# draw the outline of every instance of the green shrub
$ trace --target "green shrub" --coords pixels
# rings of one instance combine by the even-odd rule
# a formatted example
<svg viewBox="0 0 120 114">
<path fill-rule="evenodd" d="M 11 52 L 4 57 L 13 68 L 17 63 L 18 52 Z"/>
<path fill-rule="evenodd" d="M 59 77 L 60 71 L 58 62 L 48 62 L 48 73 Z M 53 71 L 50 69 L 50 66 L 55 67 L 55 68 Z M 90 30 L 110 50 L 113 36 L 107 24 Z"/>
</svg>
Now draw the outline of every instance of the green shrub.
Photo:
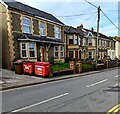
<svg viewBox="0 0 120 114">
<path fill-rule="evenodd" d="M 92 64 L 82 64 L 82 71 L 84 72 L 85 71 L 89 71 L 94 70 L 94 65 Z"/>
<path fill-rule="evenodd" d="M 56 71 L 58 71 L 68 69 L 70 68 L 69 63 L 58 63 L 54 65 L 53 64 L 51 68 L 53 72 Z"/>
</svg>

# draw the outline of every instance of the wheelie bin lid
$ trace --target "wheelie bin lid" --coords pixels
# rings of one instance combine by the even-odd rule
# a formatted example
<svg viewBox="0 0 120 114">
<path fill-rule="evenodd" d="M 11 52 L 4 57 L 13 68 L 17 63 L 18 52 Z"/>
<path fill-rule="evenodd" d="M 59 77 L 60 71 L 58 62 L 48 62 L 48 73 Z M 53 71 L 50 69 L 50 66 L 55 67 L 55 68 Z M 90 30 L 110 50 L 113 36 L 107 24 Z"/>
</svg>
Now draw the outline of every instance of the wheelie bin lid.
<svg viewBox="0 0 120 114">
<path fill-rule="evenodd" d="M 25 60 L 27 61 L 23 61 L 23 63 L 35 63 L 35 61 L 29 61 Z"/>
<path fill-rule="evenodd" d="M 17 64 L 22 63 L 25 61 L 23 60 L 18 60 L 13 63 Z"/>
<path fill-rule="evenodd" d="M 36 62 L 33 64 L 38 65 L 50 65 L 50 63 L 48 62 Z"/>
</svg>

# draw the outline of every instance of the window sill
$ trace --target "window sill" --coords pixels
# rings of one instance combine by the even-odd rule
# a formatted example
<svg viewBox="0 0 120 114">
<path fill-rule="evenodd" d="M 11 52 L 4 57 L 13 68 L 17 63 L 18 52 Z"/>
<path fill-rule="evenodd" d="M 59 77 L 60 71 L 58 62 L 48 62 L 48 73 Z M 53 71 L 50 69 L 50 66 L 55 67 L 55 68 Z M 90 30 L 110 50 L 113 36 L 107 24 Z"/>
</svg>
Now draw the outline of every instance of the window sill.
<svg viewBox="0 0 120 114">
<path fill-rule="evenodd" d="M 28 59 L 28 57 L 21 57 L 21 59 Z"/>
<path fill-rule="evenodd" d="M 30 59 L 36 59 L 36 57 L 30 57 Z"/>
</svg>

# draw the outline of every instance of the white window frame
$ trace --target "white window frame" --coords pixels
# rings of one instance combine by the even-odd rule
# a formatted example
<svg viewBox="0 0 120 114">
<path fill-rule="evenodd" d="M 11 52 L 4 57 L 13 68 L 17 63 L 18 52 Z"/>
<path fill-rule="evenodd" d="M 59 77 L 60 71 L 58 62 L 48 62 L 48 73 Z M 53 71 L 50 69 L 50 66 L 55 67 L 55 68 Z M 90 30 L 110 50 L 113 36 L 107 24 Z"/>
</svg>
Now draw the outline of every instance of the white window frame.
<svg viewBox="0 0 120 114">
<path fill-rule="evenodd" d="M 56 26 L 55 27 L 55 38 L 60 39 L 60 27 Z"/>
<path fill-rule="evenodd" d="M 41 36 L 45 36 L 46 32 L 45 34 L 45 22 L 40 22 L 40 34 Z M 41 26 L 41 24 L 44 24 L 44 27 Z M 43 33 L 44 33 L 44 34 L 43 35 Z"/>
<path fill-rule="evenodd" d="M 54 57 L 60 57 L 59 56 L 59 48 L 60 47 L 56 46 L 54 48 Z M 58 56 L 56 56 L 55 52 L 56 53 L 58 53 Z M 56 50 L 57 47 L 57 52 Z"/>
<path fill-rule="evenodd" d="M 35 58 L 35 43 L 30 42 L 29 45 L 29 54 L 30 58 Z M 30 55 L 30 51 L 34 51 L 34 57 L 31 57 Z M 33 44 L 34 45 L 34 49 L 30 49 L 30 44 Z"/>
<path fill-rule="evenodd" d="M 27 43 L 20 43 L 21 45 L 21 58 L 27 58 L 28 57 L 27 52 Z M 26 57 L 23 57 L 23 55 L 22 51 L 26 51 Z M 22 49 L 22 45 L 24 44 L 25 45 L 25 49 Z"/>
<path fill-rule="evenodd" d="M 29 33 L 30 35 L 31 31 L 31 19 L 27 17 L 23 16 L 22 18 L 22 22 L 23 32 L 25 33 Z M 27 21 L 30 21 L 29 24 L 25 23 L 24 22 L 24 18 L 26 22 Z M 27 30 L 23 27 L 28 27 L 26 28 L 30 30 L 26 31 Z"/>
<path fill-rule="evenodd" d="M 60 57 L 65 57 L 64 56 L 64 46 L 60 46 Z M 61 53 L 63 53 L 62 56 L 61 55 Z M 62 47 L 62 51 L 61 49 Z"/>
</svg>

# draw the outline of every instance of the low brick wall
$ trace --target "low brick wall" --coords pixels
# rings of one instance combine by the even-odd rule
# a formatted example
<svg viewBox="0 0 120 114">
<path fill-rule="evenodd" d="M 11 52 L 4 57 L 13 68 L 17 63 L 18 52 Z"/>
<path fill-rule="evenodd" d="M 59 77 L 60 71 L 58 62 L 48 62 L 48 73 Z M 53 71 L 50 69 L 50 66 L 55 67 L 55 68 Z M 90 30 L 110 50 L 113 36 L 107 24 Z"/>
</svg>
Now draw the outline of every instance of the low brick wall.
<svg viewBox="0 0 120 114">
<path fill-rule="evenodd" d="M 74 73 L 74 70 L 72 69 L 68 69 L 66 70 L 56 71 L 52 73 L 52 76 L 60 76 L 72 74 Z"/>
</svg>

